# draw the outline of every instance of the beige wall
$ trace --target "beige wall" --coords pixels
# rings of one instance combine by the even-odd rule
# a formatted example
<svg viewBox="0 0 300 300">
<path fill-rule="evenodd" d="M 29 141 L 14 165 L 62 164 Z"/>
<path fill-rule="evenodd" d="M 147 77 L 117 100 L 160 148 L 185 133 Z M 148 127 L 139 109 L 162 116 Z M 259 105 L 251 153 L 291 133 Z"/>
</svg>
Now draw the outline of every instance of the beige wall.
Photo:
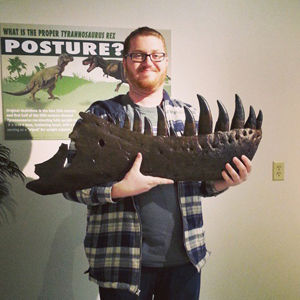
<svg viewBox="0 0 300 300">
<path fill-rule="evenodd" d="M 203 95 L 209 102 L 216 118 L 217 107 L 214 101 L 221 100 L 232 116 L 235 93 L 239 94 L 248 110 L 250 104 L 264 112 L 263 139 L 253 163 L 253 171 L 249 180 L 244 185 L 232 189 L 216 198 L 204 200 L 204 216 L 207 246 L 213 253 L 203 271 L 201 300 L 272 300 L 277 299 L 300 300 L 300 216 L 299 160 L 300 66 L 300 2 L 295 0 L 233 1 L 166 0 L 144 1 L 139 0 L 63 1 L 54 0 L 46 2 L 26 0 L 9 1 L 0 0 L 0 22 L 113 27 L 125 27 L 132 28 L 144 25 L 172 30 L 172 96 L 197 106 L 196 93 Z M 97 300 L 97 288 L 82 274 L 88 268 L 82 244 L 85 228 L 85 207 L 67 202 L 60 195 L 41 197 L 30 192 L 18 181 L 13 181 L 12 196 L 17 203 L 15 220 L 11 220 L 9 224 L 0 226 L 0 274 L 1 280 L 0 299 L 10 300 L 14 299 Z M 12 157 L 23 169 L 28 178 L 34 177 L 34 164 L 49 159 L 62 141 L 4 141 L 13 151 Z M 271 181 L 272 161 L 285 161 L 286 179 L 282 182 Z"/>
</svg>

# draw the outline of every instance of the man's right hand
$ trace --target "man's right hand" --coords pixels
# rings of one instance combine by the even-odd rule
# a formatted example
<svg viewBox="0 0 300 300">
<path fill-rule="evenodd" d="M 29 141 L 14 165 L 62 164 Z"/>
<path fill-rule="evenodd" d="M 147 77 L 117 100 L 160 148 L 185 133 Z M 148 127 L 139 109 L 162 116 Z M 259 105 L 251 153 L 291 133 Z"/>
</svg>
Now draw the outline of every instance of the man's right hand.
<svg viewBox="0 0 300 300">
<path fill-rule="evenodd" d="M 142 162 L 142 154 L 139 152 L 132 167 L 129 172 L 125 175 L 124 179 L 116 183 L 112 186 L 111 197 L 114 199 L 118 198 L 122 198 L 130 196 L 134 196 L 148 191 L 154 187 L 158 185 L 167 184 L 173 184 L 174 182 L 173 180 L 159 177 L 147 176 L 143 175 L 140 171 L 140 169 Z"/>
</svg>

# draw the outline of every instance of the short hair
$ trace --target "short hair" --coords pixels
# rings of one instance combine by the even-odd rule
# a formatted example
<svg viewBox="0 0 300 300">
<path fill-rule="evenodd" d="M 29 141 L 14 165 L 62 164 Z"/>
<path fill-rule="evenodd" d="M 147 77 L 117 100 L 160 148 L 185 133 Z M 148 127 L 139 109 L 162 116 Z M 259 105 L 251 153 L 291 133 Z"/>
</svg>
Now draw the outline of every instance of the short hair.
<svg viewBox="0 0 300 300">
<path fill-rule="evenodd" d="M 155 29 L 144 26 L 144 27 L 137 28 L 136 30 L 132 31 L 126 39 L 125 38 L 123 53 L 123 57 L 126 57 L 127 53 L 128 54 L 130 47 L 130 43 L 132 39 L 138 36 L 152 36 L 156 37 L 162 41 L 164 49 L 167 55 L 167 49 L 165 40 L 161 33 L 156 30 Z"/>
</svg>

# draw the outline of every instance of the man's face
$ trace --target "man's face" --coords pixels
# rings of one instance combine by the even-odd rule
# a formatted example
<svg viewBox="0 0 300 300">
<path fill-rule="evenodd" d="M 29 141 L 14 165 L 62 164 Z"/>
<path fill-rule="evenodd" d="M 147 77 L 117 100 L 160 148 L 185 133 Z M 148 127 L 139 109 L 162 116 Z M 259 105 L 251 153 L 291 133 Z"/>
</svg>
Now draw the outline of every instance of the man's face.
<svg viewBox="0 0 300 300">
<path fill-rule="evenodd" d="M 124 58 L 123 62 L 124 66 L 127 76 L 127 80 L 131 88 L 141 89 L 148 92 L 154 92 L 163 85 L 167 74 L 167 70 L 168 60 L 167 55 L 162 62 L 153 62 L 148 55 L 144 62 L 132 62 L 131 57 Z M 165 53 L 163 42 L 158 38 L 154 36 L 137 36 L 131 40 L 130 45 L 129 54 L 134 53 L 142 53 L 146 54 L 159 53 Z"/>
</svg>

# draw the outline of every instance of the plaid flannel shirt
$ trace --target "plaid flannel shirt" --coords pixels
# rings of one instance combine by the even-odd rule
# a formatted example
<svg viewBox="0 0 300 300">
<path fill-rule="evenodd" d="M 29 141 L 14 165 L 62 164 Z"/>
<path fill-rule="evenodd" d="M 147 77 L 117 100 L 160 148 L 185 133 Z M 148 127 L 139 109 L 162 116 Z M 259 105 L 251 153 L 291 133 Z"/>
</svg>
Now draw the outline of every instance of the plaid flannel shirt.
<svg viewBox="0 0 300 300">
<path fill-rule="evenodd" d="M 115 201 L 111 197 L 111 189 L 113 184 L 112 182 L 102 186 L 96 186 L 91 188 L 63 194 L 67 199 L 87 205 L 87 223 L 86 236 L 84 242 L 86 254 L 89 262 L 89 278 L 100 286 L 108 288 L 125 289 L 137 294 L 139 290 L 141 263 L 141 226 L 139 216 L 135 207 L 134 198 L 130 197 Z M 218 195 L 211 182 L 196 182 L 177 182 L 179 202 L 182 216 L 184 236 L 183 240 L 186 251 L 190 260 L 199 272 L 210 256 L 205 246 L 202 214 L 201 197 Z M 163 108 L 169 125 L 179 136 L 183 134 L 185 117 L 184 106 L 188 106 L 195 116 L 195 120 L 199 119 L 197 111 L 189 105 L 177 100 L 171 100 L 168 94 L 164 90 L 163 103 Z M 121 95 L 107 101 L 97 101 L 87 111 L 106 118 L 108 113 L 102 104 L 111 101 L 120 103 Z M 71 140 L 69 151 L 69 164 L 76 153 L 75 145 Z M 114 117 L 114 111 L 110 110 L 109 114 Z"/>
</svg>

